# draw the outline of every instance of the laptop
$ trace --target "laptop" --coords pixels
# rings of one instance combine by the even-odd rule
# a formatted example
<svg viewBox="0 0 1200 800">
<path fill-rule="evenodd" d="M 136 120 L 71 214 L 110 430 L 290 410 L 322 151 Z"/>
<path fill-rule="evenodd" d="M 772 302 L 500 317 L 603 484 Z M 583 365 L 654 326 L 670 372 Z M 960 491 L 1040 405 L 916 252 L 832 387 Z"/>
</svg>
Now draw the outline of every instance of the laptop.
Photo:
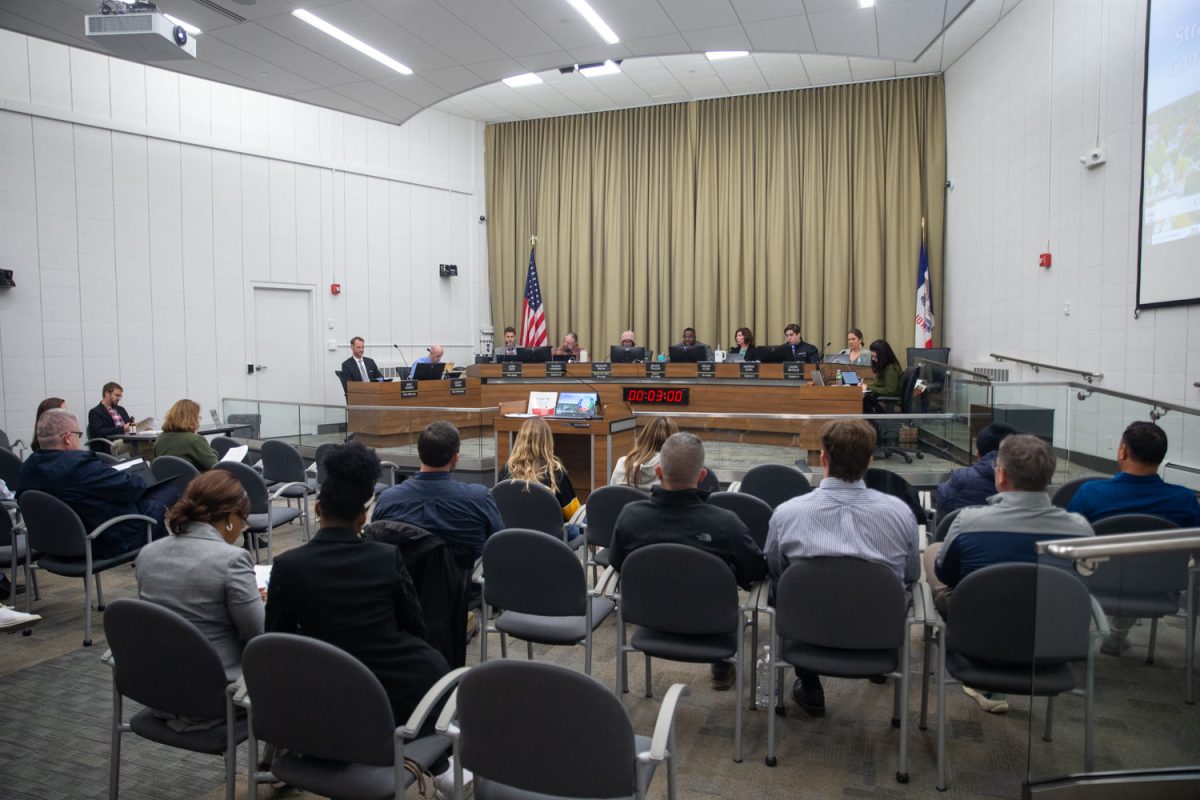
<svg viewBox="0 0 1200 800">
<path fill-rule="evenodd" d="M 553 416 L 557 418 L 570 419 L 593 419 L 598 417 L 598 392 L 561 392 L 558 397 Z"/>
<path fill-rule="evenodd" d="M 143 458 L 135 458 L 116 463 L 111 467 L 118 471 L 123 471 L 138 477 L 146 486 L 143 496 L 151 490 L 162 484 L 168 483 L 174 480 L 174 475 L 156 479 L 148 463 Z"/>
<path fill-rule="evenodd" d="M 442 362 L 434 363 L 422 362 L 414 365 L 410 380 L 441 380 L 446 364 Z"/>
<path fill-rule="evenodd" d="M 825 386 L 826 384 L 822 373 L 819 368 L 812 371 L 812 385 L 817 386 Z"/>
<path fill-rule="evenodd" d="M 860 385 L 860 378 L 857 372 L 850 370 L 846 370 L 841 372 L 843 384 L 849 386 Z"/>
</svg>

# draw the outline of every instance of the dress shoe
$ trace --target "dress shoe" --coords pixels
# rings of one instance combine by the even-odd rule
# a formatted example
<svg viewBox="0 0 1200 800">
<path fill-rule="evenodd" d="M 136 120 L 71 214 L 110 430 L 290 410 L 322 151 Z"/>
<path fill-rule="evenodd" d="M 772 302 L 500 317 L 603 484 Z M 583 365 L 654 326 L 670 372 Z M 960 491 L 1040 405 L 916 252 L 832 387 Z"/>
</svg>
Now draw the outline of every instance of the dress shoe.
<svg viewBox="0 0 1200 800">
<path fill-rule="evenodd" d="M 825 700 L 822 686 L 818 683 L 810 687 L 804 687 L 801 679 L 797 678 L 794 683 L 792 692 L 795 702 L 811 717 L 822 717 L 825 713 Z"/>
</svg>

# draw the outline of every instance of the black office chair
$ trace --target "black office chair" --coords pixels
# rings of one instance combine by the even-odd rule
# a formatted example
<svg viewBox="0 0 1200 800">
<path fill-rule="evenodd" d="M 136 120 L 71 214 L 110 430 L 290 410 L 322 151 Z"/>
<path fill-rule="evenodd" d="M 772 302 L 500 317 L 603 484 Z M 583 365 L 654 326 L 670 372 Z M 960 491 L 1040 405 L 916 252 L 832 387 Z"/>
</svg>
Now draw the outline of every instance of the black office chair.
<svg viewBox="0 0 1200 800">
<path fill-rule="evenodd" d="M 506 528 L 520 528 L 540 531 L 572 545 L 573 549 L 582 546 L 585 537 L 577 537 L 574 543 L 570 542 L 564 521 L 562 508 L 553 492 L 540 483 L 508 479 L 497 483 L 491 491 Z"/>
<path fill-rule="evenodd" d="M 710 495 L 707 502 L 711 505 L 729 510 L 735 513 L 749 529 L 751 535 L 760 548 L 765 547 L 769 523 L 773 510 L 768 503 L 756 496 L 742 492 L 720 491 Z"/>
<path fill-rule="evenodd" d="M 901 476 L 888 470 L 873 467 L 867 469 L 864 477 L 864 481 L 867 487 L 901 499 L 913 513 L 918 525 L 924 525 L 927 521 L 927 512 L 921 504 L 919 494 L 913 486 Z"/>
<path fill-rule="evenodd" d="M 795 497 L 806 494 L 812 490 L 811 484 L 803 473 L 791 466 L 778 464 L 762 464 L 752 468 L 745 473 L 738 491 L 760 498 L 774 508 Z"/>
<path fill-rule="evenodd" d="M 167 478 L 173 478 L 173 483 L 181 498 L 189 482 L 200 475 L 199 471 L 191 462 L 179 457 L 168 455 L 163 455 L 154 459 L 150 466 L 155 479 L 160 480 Z"/>
<path fill-rule="evenodd" d="M 217 454 L 219 459 L 223 459 L 230 449 L 241 446 L 241 443 L 232 438 L 224 436 L 215 436 L 209 444 Z M 243 459 L 244 464 L 249 457 L 248 451 L 247 454 Z"/>
<path fill-rule="evenodd" d="M 17 479 L 22 463 L 21 459 L 11 450 L 4 449 L 0 449 L 0 480 L 3 480 L 10 491 L 15 492 L 17 484 Z"/>
<path fill-rule="evenodd" d="M 261 451 L 263 480 L 271 487 L 276 497 L 283 497 L 290 507 L 290 499 L 299 500 L 303 510 L 303 541 L 307 541 L 310 535 L 310 508 L 309 497 L 317 492 L 318 485 L 315 477 L 310 477 L 306 469 L 303 459 L 295 447 L 280 440 L 269 440 L 262 443 Z M 287 486 L 278 487 L 279 483 Z"/>
<path fill-rule="evenodd" d="M 631 502 L 648 499 L 648 492 L 626 485 L 603 486 L 589 494 L 586 506 L 586 519 L 585 532 L 589 553 L 587 565 L 591 567 L 593 583 L 598 579 L 598 566 L 609 566 L 609 554 L 607 549 L 611 547 L 616 521 L 622 509 Z"/>
<path fill-rule="evenodd" d="M 239 462 L 220 462 L 213 468 L 229 472 L 239 480 L 250 501 L 250 512 L 247 525 L 243 531 L 247 549 L 254 551 L 256 563 L 260 560 L 259 534 L 266 534 L 267 564 L 272 562 L 272 538 L 274 528 L 299 518 L 302 514 L 301 509 L 274 505 L 271 501 L 279 498 L 286 489 L 297 484 L 287 483 L 275 490 L 274 494 L 270 494 L 261 475 L 250 466 Z"/>
<path fill-rule="evenodd" d="M 1095 480 L 1104 480 L 1105 478 L 1098 476 L 1086 476 L 1072 479 L 1068 481 L 1057 489 L 1052 497 L 1051 502 L 1054 506 L 1065 509 L 1069 506 L 1075 495 L 1081 486 L 1086 483 Z"/>
<path fill-rule="evenodd" d="M 948 534 L 953 521 L 963 509 L 957 508 L 947 514 L 938 516 L 933 542 L 944 542 Z"/>
<path fill-rule="evenodd" d="M 700 482 L 698 487 L 701 491 L 710 492 L 715 492 L 720 490 L 720 478 L 712 468 L 705 466 L 706 471 L 705 476 Z"/>
<path fill-rule="evenodd" d="M 7 564 L 15 592 L 18 568 L 23 569 L 25 592 L 25 613 L 31 613 L 31 599 L 40 599 L 37 586 L 36 570 L 30 565 L 42 555 L 29 549 L 28 538 L 23 527 L 16 526 L 7 508 L 0 506 L 0 564 Z M 32 630 L 27 628 L 23 635 L 31 635 Z"/>
<path fill-rule="evenodd" d="M 876 397 L 880 407 L 885 413 L 895 413 L 910 414 L 914 413 L 914 401 L 913 394 L 920 371 L 913 366 L 903 370 L 901 381 L 901 393 L 898 397 L 884 396 Z M 912 463 L 912 455 L 922 460 L 924 455 L 918 448 L 914 449 L 903 448 L 897 445 L 888 445 L 883 443 L 883 424 L 875 424 L 880 438 L 873 455 L 875 459 L 881 459 L 896 455 L 902 457 L 906 463 Z"/>
<path fill-rule="evenodd" d="M 238 414 L 234 413 L 228 415 L 226 421 L 228 425 L 242 426 L 230 432 L 230 436 L 236 435 L 244 438 L 256 440 L 260 438 L 262 415 L 257 413 L 250 413 Z"/>
</svg>

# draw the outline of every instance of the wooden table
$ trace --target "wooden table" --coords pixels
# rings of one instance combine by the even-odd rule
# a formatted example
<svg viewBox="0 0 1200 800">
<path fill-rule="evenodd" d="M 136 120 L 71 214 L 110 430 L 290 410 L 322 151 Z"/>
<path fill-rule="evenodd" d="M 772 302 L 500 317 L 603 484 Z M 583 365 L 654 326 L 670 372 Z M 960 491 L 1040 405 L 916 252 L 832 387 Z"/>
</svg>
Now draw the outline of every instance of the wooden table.
<svg viewBox="0 0 1200 800">
<path fill-rule="evenodd" d="M 128 433 L 118 434 L 108 437 L 112 441 L 123 442 L 127 444 L 132 454 L 148 461 L 153 461 L 156 440 L 162 431 L 139 433 Z M 201 425 L 197 431 L 198 435 L 204 436 L 217 434 L 226 435 L 235 430 L 248 426 L 244 424 L 224 425 Z"/>
<path fill-rule="evenodd" d="M 347 387 L 347 415 L 348 431 L 354 434 L 356 441 L 375 447 L 398 446 L 415 443 L 422 429 L 433 421 L 444 420 L 455 424 L 463 438 L 491 436 L 494 411 L 482 411 L 488 405 L 482 402 L 480 379 L 475 378 L 441 380 L 377 382 L 348 382 Z M 377 408 L 355 408 L 372 405 Z"/>
</svg>

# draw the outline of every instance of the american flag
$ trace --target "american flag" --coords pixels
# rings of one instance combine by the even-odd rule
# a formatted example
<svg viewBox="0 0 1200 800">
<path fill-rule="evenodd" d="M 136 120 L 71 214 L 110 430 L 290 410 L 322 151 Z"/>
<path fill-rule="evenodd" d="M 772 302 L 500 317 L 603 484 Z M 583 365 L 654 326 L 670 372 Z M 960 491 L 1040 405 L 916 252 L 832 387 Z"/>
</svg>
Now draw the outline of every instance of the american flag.
<svg viewBox="0 0 1200 800">
<path fill-rule="evenodd" d="M 524 347 L 539 347 L 548 344 L 548 336 L 543 301 L 538 278 L 534 252 L 531 247 L 529 263 L 524 294 L 522 332 L 520 339 L 520 345 Z"/>
<path fill-rule="evenodd" d="M 934 324 L 934 316 L 932 295 L 931 278 L 929 274 L 927 257 L 924 239 L 922 236 L 919 258 L 918 283 L 916 298 L 915 327 L 915 346 L 919 348 L 929 348 L 933 347 L 932 338 L 932 332 Z"/>
</svg>

